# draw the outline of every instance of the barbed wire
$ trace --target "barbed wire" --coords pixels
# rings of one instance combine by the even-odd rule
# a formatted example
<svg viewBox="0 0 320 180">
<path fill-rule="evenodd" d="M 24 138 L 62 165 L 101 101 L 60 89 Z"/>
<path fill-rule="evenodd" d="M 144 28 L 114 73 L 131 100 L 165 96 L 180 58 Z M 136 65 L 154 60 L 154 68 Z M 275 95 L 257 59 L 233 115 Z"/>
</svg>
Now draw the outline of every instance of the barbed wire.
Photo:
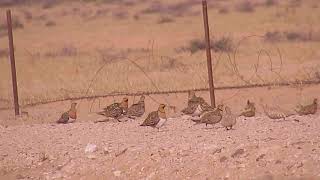
<svg viewBox="0 0 320 180">
<path fill-rule="evenodd" d="M 151 91 L 129 92 L 119 92 L 106 94 L 102 95 L 97 95 L 87 96 L 68 98 L 63 98 L 55 100 L 40 102 L 26 104 L 22 106 L 23 108 L 28 107 L 44 104 L 52 103 L 57 102 L 72 100 L 92 99 L 101 98 L 120 96 L 133 96 L 148 95 L 146 96 L 155 95 L 172 94 L 187 93 L 190 91 L 207 91 L 210 89 L 206 87 L 203 88 L 193 88 L 181 90 L 156 91 Z M 295 80 L 297 81 L 287 82 L 274 83 L 254 84 L 250 84 L 235 86 L 226 86 L 216 87 L 213 89 L 218 90 L 222 90 L 243 89 L 257 88 L 268 87 L 277 87 L 292 86 L 311 85 L 316 85 L 320 84 L 320 80 Z M 5 108 L 0 108 L 0 110 L 7 110 L 12 108 L 14 107 L 3 107 Z"/>
</svg>

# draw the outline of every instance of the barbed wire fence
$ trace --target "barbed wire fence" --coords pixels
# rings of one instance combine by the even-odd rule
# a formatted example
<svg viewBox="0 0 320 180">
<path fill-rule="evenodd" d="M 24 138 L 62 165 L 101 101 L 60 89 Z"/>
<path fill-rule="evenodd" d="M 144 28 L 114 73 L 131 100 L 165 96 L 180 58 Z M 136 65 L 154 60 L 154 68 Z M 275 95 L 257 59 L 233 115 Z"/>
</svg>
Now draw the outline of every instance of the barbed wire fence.
<svg viewBox="0 0 320 180">
<path fill-rule="evenodd" d="M 160 90 L 157 85 L 144 69 L 136 62 L 141 59 L 155 58 L 154 47 L 155 42 L 153 39 L 150 43 L 150 47 L 147 55 L 141 56 L 133 59 L 123 56 L 108 58 L 101 54 L 100 54 L 103 64 L 98 69 L 94 71 L 94 77 L 88 82 L 88 86 L 84 92 L 85 93 L 75 97 L 69 97 L 52 100 L 40 101 L 25 104 L 20 107 L 27 107 L 62 101 L 73 100 L 80 100 L 87 99 L 93 101 L 90 108 L 91 113 L 92 105 L 96 99 L 100 98 L 122 96 L 134 96 L 147 95 L 153 101 L 159 104 L 159 102 L 150 95 L 166 95 L 171 94 L 186 93 L 190 91 L 209 91 L 209 87 L 203 86 L 204 87 L 182 89 L 178 90 Z M 299 86 L 320 84 L 320 77 L 312 76 L 310 71 L 304 70 L 307 75 L 308 73 L 308 78 L 304 80 L 300 80 L 290 81 L 281 75 L 284 67 L 283 60 L 283 56 L 280 49 L 274 45 L 273 45 L 277 52 L 280 63 L 278 68 L 274 68 L 274 61 L 271 56 L 269 51 L 266 49 L 258 49 L 256 62 L 251 65 L 254 72 L 247 80 L 240 72 L 240 69 L 237 60 L 237 56 L 239 49 L 243 42 L 250 38 L 264 38 L 264 36 L 256 35 L 249 35 L 241 38 L 236 44 L 235 49 L 231 52 L 225 52 L 227 56 L 228 68 L 240 81 L 244 83 L 243 85 L 222 86 L 218 86 L 213 89 L 218 90 L 228 90 L 233 89 L 238 90 L 231 96 L 223 99 L 220 101 L 224 102 L 234 98 L 236 94 L 240 92 L 241 89 L 250 88 L 281 86 Z M 120 60 L 125 60 L 126 62 L 131 64 L 144 74 L 155 90 L 153 91 L 125 92 L 112 92 L 101 95 L 89 95 L 89 92 L 93 85 L 96 79 L 103 70 L 106 65 L 110 62 L 115 62 Z M 264 79 L 259 72 L 261 64 L 260 62 L 263 55 L 266 55 L 269 63 L 268 70 L 278 77 L 271 82 Z M 215 56 L 213 67 L 214 72 L 217 66 L 221 61 L 221 54 Z M 250 81 L 254 78 L 258 78 L 262 83 L 253 83 Z M 164 99 L 169 106 L 171 108 L 175 110 L 175 106 L 171 105 L 165 96 Z M 13 108 L 9 106 L 7 107 L 1 107 L 0 110 L 5 110 Z M 9 102 L 10 100 L 4 98 L 0 98 L 0 101 Z M 160 55 L 161 58 L 172 58 L 162 55 Z M 77 93 L 71 91 L 65 90 L 70 93 Z"/>
</svg>

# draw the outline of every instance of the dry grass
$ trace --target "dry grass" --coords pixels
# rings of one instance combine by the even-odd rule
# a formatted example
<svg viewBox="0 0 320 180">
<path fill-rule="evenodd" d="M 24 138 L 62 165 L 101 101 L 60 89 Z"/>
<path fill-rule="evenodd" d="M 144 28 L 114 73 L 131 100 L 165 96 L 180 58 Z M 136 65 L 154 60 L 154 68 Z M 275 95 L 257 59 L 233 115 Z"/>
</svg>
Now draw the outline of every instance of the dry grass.
<svg viewBox="0 0 320 180">
<path fill-rule="evenodd" d="M 82 4 L 78 2 L 58 3 L 47 9 L 43 9 L 42 5 L 18 6 L 13 6 L 12 11 L 13 15 L 23 22 L 23 28 L 15 28 L 14 33 L 17 72 L 20 100 L 21 104 L 88 95 L 99 95 L 112 92 L 129 92 L 153 90 L 171 90 L 207 87 L 207 72 L 205 51 L 197 51 L 190 56 L 190 52 L 175 51 L 194 39 L 203 39 L 203 22 L 201 11 L 201 2 L 176 0 L 169 3 L 139 2 L 123 6 L 119 3 L 110 3 L 93 2 Z M 272 6 L 254 6 L 255 10 L 250 13 L 245 13 L 233 10 L 234 3 L 239 1 L 222 2 L 209 9 L 209 17 L 211 29 L 211 36 L 213 40 L 218 40 L 222 37 L 232 37 L 232 49 L 225 51 L 217 51 L 213 52 L 214 66 L 214 79 L 217 86 L 236 85 L 249 83 L 273 82 L 281 80 L 275 72 L 271 71 L 269 56 L 272 60 L 272 70 L 280 71 L 280 59 L 278 49 L 280 49 L 282 62 L 281 76 L 287 80 L 311 79 L 318 74 L 320 52 L 316 51 L 320 46 L 319 41 L 277 41 L 277 43 L 269 43 L 264 41 L 264 35 L 268 32 L 303 32 L 310 29 L 311 23 L 314 36 L 319 31 L 320 27 L 317 23 L 320 12 L 314 11 L 313 6 L 318 3 L 307 0 L 297 7 L 295 13 L 277 17 L 276 13 L 285 13 L 290 1 L 282 1 Z M 12 98 L 11 85 L 10 65 L 5 51 L 0 57 L 0 100 L 1 106 L 9 106 Z M 175 22 L 158 24 L 161 17 L 171 17 Z M 228 13 L 218 13 L 221 6 L 230 9 Z M 7 42 L 7 36 L 0 36 L 0 42 Z M 0 43 L 0 49 L 7 49 L 7 43 Z M 152 84 L 141 70 L 146 72 L 153 81 Z M 0 17 L 1 22 L 5 22 L 5 14 L 1 13 Z M 50 21 L 54 22 L 56 26 L 44 26 Z M 257 35 L 243 40 L 243 36 Z M 259 70 L 255 72 L 256 65 L 259 64 Z M 5 8 L 0 8 L 0 12 L 5 12 Z M 234 61 L 239 71 L 235 71 Z M 98 75 L 94 74 L 102 67 Z M 95 83 L 89 87 L 91 80 Z M 260 74 L 262 78 L 257 77 L 256 73 Z M 233 54 L 237 50 L 235 58 Z"/>
</svg>

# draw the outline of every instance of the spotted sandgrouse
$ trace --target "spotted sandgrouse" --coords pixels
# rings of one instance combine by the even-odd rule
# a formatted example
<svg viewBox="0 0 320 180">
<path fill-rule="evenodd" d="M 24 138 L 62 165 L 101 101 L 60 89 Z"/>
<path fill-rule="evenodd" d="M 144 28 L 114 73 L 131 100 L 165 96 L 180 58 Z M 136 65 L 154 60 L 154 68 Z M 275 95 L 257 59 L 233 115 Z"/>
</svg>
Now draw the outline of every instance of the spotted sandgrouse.
<svg viewBox="0 0 320 180">
<path fill-rule="evenodd" d="M 163 104 L 160 104 L 157 111 L 154 111 L 148 114 L 147 118 L 144 121 L 140 126 L 149 126 L 154 127 L 160 129 L 158 128 L 162 127 L 167 120 L 166 114 L 165 111 L 165 107 L 167 107 Z"/>
<path fill-rule="evenodd" d="M 202 123 L 206 124 L 206 127 L 208 124 L 212 124 L 213 125 L 220 122 L 222 118 L 223 105 L 221 104 L 219 105 L 213 110 L 205 111 L 200 117 L 200 119 L 190 119 L 195 122 L 197 123 L 195 124 L 199 124 Z"/>
<path fill-rule="evenodd" d="M 128 107 L 128 98 L 124 97 L 121 103 L 114 103 L 106 107 L 102 112 L 98 112 L 97 114 L 107 116 L 105 117 L 110 117 L 118 120 L 119 122 L 119 118 L 123 115 L 126 114 Z"/>
<path fill-rule="evenodd" d="M 302 115 L 315 114 L 317 111 L 318 105 L 317 107 L 318 102 L 317 104 L 317 98 L 314 98 L 313 102 L 311 103 L 313 104 L 306 105 L 302 106 L 304 105 L 298 105 L 298 110 L 295 111 L 301 116 Z"/>
<path fill-rule="evenodd" d="M 78 119 L 77 118 L 77 111 L 76 107 L 77 103 L 73 102 L 72 104 L 71 102 L 71 106 L 70 109 L 66 112 L 63 113 L 58 121 L 55 121 L 58 123 L 65 124 L 69 122 L 70 118 L 74 120 Z"/>
<path fill-rule="evenodd" d="M 222 120 L 221 121 L 221 125 L 227 129 L 228 130 L 232 129 L 232 128 L 236 123 L 236 119 L 237 117 L 233 114 L 232 113 L 230 107 L 226 106 L 225 105 L 225 110 L 223 114 Z"/>
<path fill-rule="evenodd" d="M 134 119 L 136 117 L 140 117 L 144 114 L 145 110 L 145 104 L 144 99 L 145 101 L 145 96 L 142 95 L 140 98 L 140 100 L 136 103 L 132 105 L 130 106 L 132 107 L 129 107 L 126 116 L 127 114 L 127 117 Z"/>
</svg>

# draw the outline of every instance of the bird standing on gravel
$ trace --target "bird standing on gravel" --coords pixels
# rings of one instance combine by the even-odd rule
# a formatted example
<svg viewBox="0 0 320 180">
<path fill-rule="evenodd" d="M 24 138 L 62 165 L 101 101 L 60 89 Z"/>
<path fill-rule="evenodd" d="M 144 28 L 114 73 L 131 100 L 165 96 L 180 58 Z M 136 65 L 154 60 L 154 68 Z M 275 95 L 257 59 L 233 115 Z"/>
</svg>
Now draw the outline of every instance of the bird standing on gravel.
<svg viewBox="0 0 320 180">
<path fill-rule="evenodd" d="M 140 117 L 144 114 L 145 110 L 145 104 L 144 99 L 145 101 L 145 96 L 141 95 L 139 102 L 132 105 L 128 109 L 127 113 L 126 114 L 128 118 L 130 118 L 134 119 L 136 117 Z"/>
<path fill-rule="evenodd" d="M 314 98 L 313 103 L 308 105 L 302 106 L 303 105 L 298 105 L 298 110 L 294 110 L 301 116 L 302 115 L 315 114 L 317 111 L 317 98 Z"/>
<path fill-rule="evenodd" d="M 166 114 L 165 111 L 165 107 L 167 107 L 163 104 L 160 104 L 157 111 L 154 111 L 148 114 L 147 118 L 144 121 L 140 126 L 150 126 L 158 129 L 164 125 L 167 120 Z"/>
<path fill-rule="evenodd" d="M 196 111 L 197 107 L 201 101 L 205 101 L 204 100 L 202 97 L 198 97 L 195 95 L 195 91 L 189 91 L 188 96 L 189 100 L 188 98 L 188 106 L 181 111 L 183 114 L 190 115 L 194 113 Z"/>
<path fill-rule="evenodd" d="M 197 123 L 194 125 L 198 124 L 205 123 L 206 125 L 211 124 L 213 125 L 220 122 L 222 118 L 223 105 L 221 104 L 220 104 L 213 110 L 207 111 L 202 114 L 199 119 L 192 118 L 191 120 Z"/>
<path fill-rule="evenodd" d="M 288 113 L 283 111 L 285 110 L 283 110 L 278 107 L 279 108 L 273 107 L 271 107 L 265 104 L 261 104 L 262 107 L 264 112 L 268 118 L 269 117 L 271 119 L 281 119 L 286 120 L 284 119 L 290 116 L 294 115 L 294 113 Z"/>
<path fill-rule="evenodd" d="M 237 117 L 233 114 L 232 113 L 230 107 L 226 106 L 225 107 L 225 111 L 222 118 L 221 123 L 222 126 L 226 128 L 226 130 L 228 130 L 232 129 L 232 128 L 236 123 L 236 119 Z"/>
<path fill-rule="evenodd" d="M 256 110 L 255 105 L 255 103 L 251 102 L 248 100 L 247 99 L 247 103 L 245 108 L 243 112 L 241 112 L 240 116 L 249 117 L 254 117 L 255 115 Z"/>
<path fill-rule="evenodd" d="M 78 119 L 77 118 L 77 111 L 76 107 L 77 103 L 73 102 L 72 104 L 71 102 L 71 107 L 68 111 L 63 113 L 58 121 L 55 121 L 58 123 L 65 124 L 69 122 L 70 118 L 74 120 Z"/>
<path fill-rule="evenodd" d="M 192 115 L 193 117 L 196 116 L 200 116 L 204 113 L 210 111 L 214 111 L 215 109 L 206 102 L 205 101 L 204 99 L 200 99 L 196 109 L 193 113 Z"/>
<path fill-rule="evenodd" d="M 105 110 L 101 112 L 99 112 L 96 114 L 107 116 L 105 117 L 110 117 L 115 119 L 119 121 L 119 119 L 122 115 L 126 114 L 128 107 L 128 98 L 124 97 L 121 103 L 114 103 L 110 105 L 103 109 Z"/>
</svg>

